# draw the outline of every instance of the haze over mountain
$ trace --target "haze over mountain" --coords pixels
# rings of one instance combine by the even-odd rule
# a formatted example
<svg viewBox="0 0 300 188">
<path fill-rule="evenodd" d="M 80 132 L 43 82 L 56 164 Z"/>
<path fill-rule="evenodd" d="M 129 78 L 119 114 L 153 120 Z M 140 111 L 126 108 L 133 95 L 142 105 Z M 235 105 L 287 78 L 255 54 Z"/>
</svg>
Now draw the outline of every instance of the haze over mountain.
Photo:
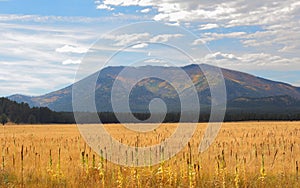
<svg viewBox="0 0 300 188">
<path fill-rule="evenodd" d="M 285 83 L 273 81 L 258 77 L 245 73 L 221 68 L 225 82 L 227 94 L 227 110 L 254 111 L 259 109 L 267 112 L 285 110 L 299 110 L 300 102 L 300 88 Z M 99 112 L 112 112 L 111 95 L 113 83 L 117 80 L 125 85 L 132 81 L 131 76 L 133 75 L 118 76 L 125 68 L 133 73 L 144 72 L 154 72 L 159 75 L 166 75 L 170 78 L 176 80 L 183 80 L 175 71 L 179 68 L 173 67 L 153 66 L 131 67 L 118 66 L 116 67 L 107 67 L 94 74 L 99 74 L 96 84 L 95 91 L 96 107 Z M 160 98 L 164 101 L 169 112 L 179 112 L 181 106 L 178 94 L 173 86 L 166 81 L 153 77 L 149 77 L 139 81 L 133 88 L 129 96 L 130 107 L 133 112 L 149 112 L 149 104 L 152 99 L 156 98 Z M 31 106 L 39 106 L 48 107 L 53 110 L 58 111 L 72 111 L 72 85 L 67 87 L 41 96 L 32 97 L 21 95 L 13 95 L 8 98 L 18 102 L 23 102 L 27 103 Z M 209 109 L 211 102 L 211 95 L 209 85 L 205 75 L 214 77 L 214 73 L 215 67 L 210 65 L 203 64 L 199 65 L 192 64 L 187 66 L 181 67 L 187 74 L 195 86 L 201 107 Z M 186 83 L 180 81 L 175 83 L 176 87 L 180 88 L 184 96 L 188 98 L 190 94 L 189 89 L 191 86 Z M 121 101 L 125 100 L 122 88 L 118 92 L 118 100 Z M 89 79 L 92 75 L 80 81 L 85 84 L 89 84 Z M 209 83 L 213 85 L 218 83 Z M 205 74 L 202 70 L 206 70 Z M 92 97 L 87 95 L 86 97 Z"/>
</svg>

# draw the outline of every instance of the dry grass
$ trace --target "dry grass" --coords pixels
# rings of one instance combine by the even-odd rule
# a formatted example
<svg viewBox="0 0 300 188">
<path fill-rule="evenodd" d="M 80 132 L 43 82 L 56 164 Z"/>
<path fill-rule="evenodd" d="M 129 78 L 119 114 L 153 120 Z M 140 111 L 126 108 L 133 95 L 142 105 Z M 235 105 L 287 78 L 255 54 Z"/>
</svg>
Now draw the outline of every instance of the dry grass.
<svg viewBox="0 0 300 188">
<path fill-rule="evenodd" d="M 299 187 L 298 168 L 300 157 L 300 122 L 244 122 L 240 123 L 224 123 L 217 138 L 211 147 L 204 153 L 198 153 L 197 149 L 207 124 L 199 124 L 197 131 L 188 146 L 175 157 L 159 165 L 140 168 L 121 167 L 107 161 L 96 154 L 84 143 L 75 125 L 24 125 L 20 126 L 12 125 L 1 127 L 1 157 L 0 186 L 5 187 L 23 186 L 28 187 Z M 135 145 L 137 140 L 139 146 L 156 144 L 171 134 L 176 129 L 176 124 L 163 124 L 153 132 L 140 134 L 127 130 L 120 125 L 106 125 L 107 130 L 117 139 L 129 145 Z"/>
</svg>

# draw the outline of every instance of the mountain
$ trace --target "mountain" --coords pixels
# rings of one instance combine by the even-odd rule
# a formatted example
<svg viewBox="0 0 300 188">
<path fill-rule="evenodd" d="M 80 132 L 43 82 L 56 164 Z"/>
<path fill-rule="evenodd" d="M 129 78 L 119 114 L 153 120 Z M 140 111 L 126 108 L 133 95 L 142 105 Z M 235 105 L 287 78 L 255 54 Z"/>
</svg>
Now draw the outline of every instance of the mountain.
<svg viewBox="0 0 300 188">
<path fill-rule="evenodd" d="M 191 91 L 192 85 L 184 81 L 186 79 L 181 71 L 183 70 L 190 79 L 194 85 L 202 108 L 209 110 L 211 103 L 211 95 L 207 77 L 212 78 L 209 85 L 217 85 L 219 80 L 213 78 L 216 74 L 216 67 L 204 64 L 198 65 L 193 64 L 179 68 L 175 67 L 151 66 L 133 67 L 115 66 L 117 67 L 107 67 L 84 79 L 75 84 L 93 87 L 90 81 L 96 78 L 95 92 L 96 106 L 98 111 L 105 112 L 113 111 L 111 101 L 112 86 L 116 80 L 123 87 L 119 87 L 116 97 L 118 102 L 121 103 L 126 100 L 125 93 L 125 88 L 131 84 L 135 85 L 132 89 L 129 96 L 130 107 L 133 112 L 149 112 L 148 106 L 151 100 L 155 98 L 160 98 L 164 101 L 169 112 L 179 112 L 181 107 L 178 91 L 177 93 L 175 87 L 181 92 L 179 95 L 187 100 L 192 97 Z M 268 110 L 286 108 L 295 109 L 299 109 L 300 93 L 300 88 L 285 83 L 273 81 L 258 77 L 249 74 L 222 68 L 221 69 L 225 82 L 227 94 L 227 109 L 244 110 L 242 109 L 250 110 L 263 109 Z M 21 95 L 13 95 L 8 98 L 18 102 L 25 102 L 32 106 L 44 106 L 56 111 L 72 111 L 72 90 L 73 84 L 67 87 L 41 96 L 32 97 Z M 137 78 L 139 74 L 154 75 L 162 75 L 170 80 L 176 80 L 171 84 L 165 80 L 149 76 L 145 78 L 134 84 Z M 88 111 L 88 104 L 84 104 L 85 98 L 93 97 L 88 93 L 82 95 L 83 106 L 81 111 Z M 187 106 L 193 106 L 193 100 Z M 126 70 L 128 74 L 121 74 Z M 192 108 L 185 110 L 193 110 Z"/>
</svg>

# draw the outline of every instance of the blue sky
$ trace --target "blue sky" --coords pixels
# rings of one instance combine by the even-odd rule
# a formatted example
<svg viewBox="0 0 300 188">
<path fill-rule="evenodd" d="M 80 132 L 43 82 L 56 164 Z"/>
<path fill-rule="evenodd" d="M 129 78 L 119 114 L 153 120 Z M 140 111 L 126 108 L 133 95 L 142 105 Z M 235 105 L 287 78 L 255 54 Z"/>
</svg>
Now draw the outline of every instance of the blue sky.
<svg viewBox="0 0 300 188">
<path fill-rule="evenodd" d="M 125 62 L 133 61 L 154 56 L 158 57 L 168 53 L 168 50 L 164 50 L 164 54 L 158 53 L 160 47 L 147 44 L 143 42 L 169 43 L 175 46 L 185 45 L 185 50 L 192 54 L 196 62 L 212 64 L 227 68 L 255 74 L 255 75 L 300 86 L 300 20 L 300 2 L 296 0 L 278 1 L 266 1 L 254 0 L 250 2 L 245 0 L 235 1 L 218 0 L 214 1 L 182 0 L 107 0 L 100 1 L 85 0 L 0 0 L 0 67 L 1 71 L 0 80 L 0 97 L 18 93 L 30 95 L 40 95 L 73 84 L 78 67 L 87 61 L 106 62 L 110 56 L 123 47 L 133 45 L 127 52 L 121 53 L 113 60 Z M 164 29 L 158 25 L 154 27 L 146 24 L 141 28 L 137 26 L 129 26 L 119 29 L 123 26 L 144 21 L 154 21 L 164 24 L 170 25 L 169 29 Z M 96 58 L 86 54 L 94 43 L 94 48 L 98 50 Z M 194 34 L 199 40 L 190 37 L 182 30 L 175 27 L 182 27 Z M 191 62 L 182 62 L 179 57 L 177 65 L 189 64 Z M 205 51 L 203 47 L 208 47 L 209 51 Z"/>
<path fill-rule="evenodd" d="M 1 5 L 0 10 L 2 14 L 25 14 L 45 16 L 53 15 L 60 16 L 98 16 L 102 14 L 95 9 L 95 5 L 93 1 L 71 0 L 50 0 L 52 1 L 44 0 L 38 0 L 40 1 L 32 0 L 8 0 L 4 1 L 0 1 Z"/>
</svg>

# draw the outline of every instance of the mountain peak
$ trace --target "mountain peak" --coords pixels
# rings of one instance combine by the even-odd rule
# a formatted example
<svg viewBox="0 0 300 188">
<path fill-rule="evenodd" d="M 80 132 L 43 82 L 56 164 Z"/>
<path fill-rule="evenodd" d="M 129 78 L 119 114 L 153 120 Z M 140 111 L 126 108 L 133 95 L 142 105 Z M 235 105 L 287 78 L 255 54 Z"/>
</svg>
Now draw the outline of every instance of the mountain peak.
<svg viewBox="0 0 300 188">
<path fill-rule="evenodd" d="M 300 98 L 300 88 L 295 87 L 285 83 L 273 81 L 251 75 L 246 73 L 221 68 L 226 86 L 228 102 L 240 98 L 262 98 L 286 95 L 299 100 Z M 179 108 L 178 97 L 177 93 L 172 86 L 163 80 L 153 78 L 149 78 L 136 84 L 132 91 L 131 95 L 132 109 L 135 109 L 136 111 L 148 109 L 149 102 L 154 98 L 162 98 L 170 108 L 177 109 Z M 56 111 L 72 111 L 72 84 L 66 88 L 43 95 L 35 97 L 31 97 L 17 94 L 9 97 L 9 98 L 18 102 L 25 102 L 30 104 L 30 106 L 45 106 Z M 103 68 L 100 72 L 95 89 L 95 94 L 97 109 L 101 111 L 111 111 L 111 90 L 114 82 L 118 75 L 127 66 L 110 66 Z M 210 89 L 206 79 L 201 71 L 201 67 L 205 69 L 206 74 L 215 74 L 209 70 L 215 70 L 216 66 L 205 64 L 192 64 L 181 67 L 190 77 L 194 84 L 200 100 L 200 104 L 209 105 L 210 103 Z M 159 74 L 164 74 L 170 77 L 178 78 L 179 75 L 174 74 L 174 67 L 154 66 L 142 66 L 140 67 L 127 67 L 139 72 L 139 69 L 147 69 L 147 71 L 155 71 Z M 130 75 L 126 75 L 119 80 L 125 84 L 131 81 Z M 184 90 L 187 83 L 175 83 Z M 125 97 L 120 94 L 120 100 L 126 100 L 121 97 Z M 88 77 L 84 80 L 89 80 Z"/>
</svg>

